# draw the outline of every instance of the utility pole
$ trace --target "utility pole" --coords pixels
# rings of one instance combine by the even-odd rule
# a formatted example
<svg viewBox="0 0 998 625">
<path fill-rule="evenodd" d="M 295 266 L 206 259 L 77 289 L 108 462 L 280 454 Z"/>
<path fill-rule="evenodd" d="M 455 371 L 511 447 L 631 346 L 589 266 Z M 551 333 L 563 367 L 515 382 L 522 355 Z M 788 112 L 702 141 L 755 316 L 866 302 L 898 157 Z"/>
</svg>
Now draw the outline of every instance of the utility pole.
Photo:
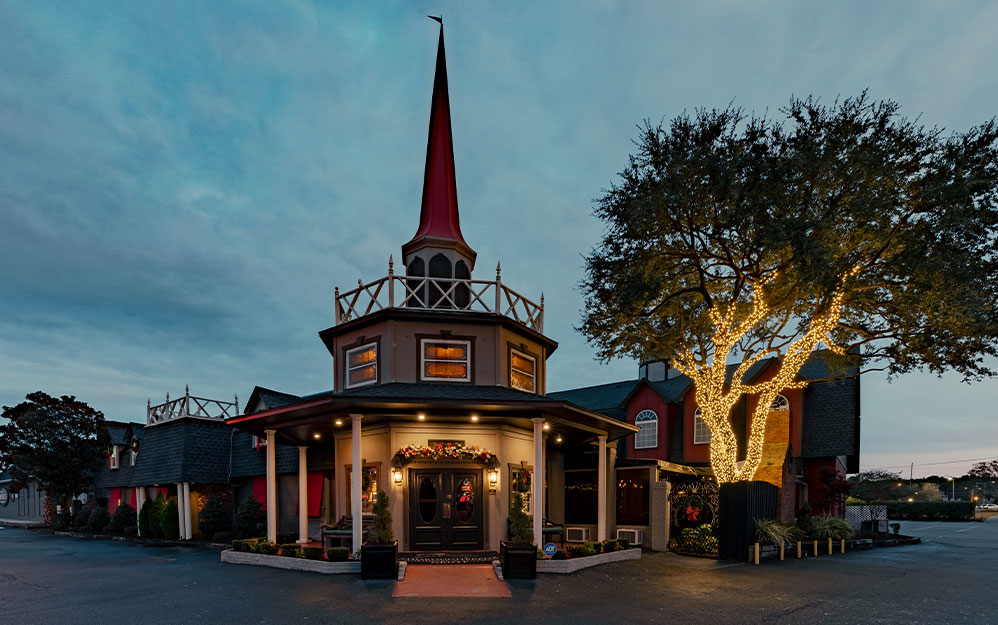
<svg viewBox="0 0 998 625">
<path fill-rule="evenodd" d="M 910 467 L 909 486 L 911 486 L 913 481 L 913 462 L 912 462 Z"/>
</svg>

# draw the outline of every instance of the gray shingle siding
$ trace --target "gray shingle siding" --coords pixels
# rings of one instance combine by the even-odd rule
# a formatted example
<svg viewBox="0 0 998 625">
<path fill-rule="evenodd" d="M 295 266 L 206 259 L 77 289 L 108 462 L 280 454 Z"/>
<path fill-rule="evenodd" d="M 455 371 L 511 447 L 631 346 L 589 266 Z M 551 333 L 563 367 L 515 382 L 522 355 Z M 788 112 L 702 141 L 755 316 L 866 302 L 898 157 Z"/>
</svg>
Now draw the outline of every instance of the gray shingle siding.
<svg viewBox="0 0 998 625">
<path fill-rule="evenodd" d="M 232 439 L 232 466 L 231 475 L 232 479 L 260 475 L 264 475 L 266 471 L 266 448 L 255 449 L 252 443 L 252 434 L 237 430 Z M 286 445 L 278 445 L 276 453 L 276 469 L 278 474 L 285 473 L 293 473 L 298 471 L 298 451 L 297 447 Z M 316 447 L 308 449 L 307 458 L 307 467 L 310 471 L 330 469 L 334 466 L 332 451 Z"/>
<path fill-rule="evenodd" d="M 804 406 L 802 456 L 807 458 L 852 455 L 857 454 L 858 401 L 859 381 L 856 377 L 826 382 L 817 382 L 810 385 L 804 390 Z"/>
</svg>

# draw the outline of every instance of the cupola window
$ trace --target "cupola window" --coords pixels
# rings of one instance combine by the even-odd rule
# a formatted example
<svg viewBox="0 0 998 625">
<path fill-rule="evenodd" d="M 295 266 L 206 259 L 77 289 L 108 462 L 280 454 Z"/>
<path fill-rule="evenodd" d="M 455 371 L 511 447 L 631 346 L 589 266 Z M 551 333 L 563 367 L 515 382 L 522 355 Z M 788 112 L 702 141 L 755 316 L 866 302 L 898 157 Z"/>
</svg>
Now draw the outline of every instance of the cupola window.
<svg viewBox="0 0 998 625">
<path fill-rule="evenodd" d="M 511 350 L 510 359 L 510 385 L 516 389 L 532 393 L 536 392 L 536 358 L 516 350 Z"/>
<path fill-rule="evenodd" d="M 376 383 L 378 375 L 377 368 L 377 343 L 370 343 L 359 347 L 351 349 L 346 352 L 346 376 L 345 385 L 347 389 Z"/>
<path fill-rule="evenodd" d="M 464 382 L 471 382 L 470 367 L 470 341 L 466 340 L 424 339 L 421 343 L 421 380 L 444 380 Z"/>
</svg>

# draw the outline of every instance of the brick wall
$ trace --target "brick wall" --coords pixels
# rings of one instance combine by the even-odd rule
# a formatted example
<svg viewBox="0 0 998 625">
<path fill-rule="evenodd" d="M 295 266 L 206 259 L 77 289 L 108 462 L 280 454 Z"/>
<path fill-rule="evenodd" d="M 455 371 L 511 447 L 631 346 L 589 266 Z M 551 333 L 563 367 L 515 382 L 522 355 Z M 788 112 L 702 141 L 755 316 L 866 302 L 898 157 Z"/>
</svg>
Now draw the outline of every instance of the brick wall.
<svg viewBox="0 0 998 625">
<path fill-rule="evenodd" d="M 670 511 L 669 496 L 671 489 L 671 483 L 665 480 L 651 482 L 650 503 L 650 546 L 653 551 L 664 551 L 668 549 L 670 526 Z"/>
</svg>

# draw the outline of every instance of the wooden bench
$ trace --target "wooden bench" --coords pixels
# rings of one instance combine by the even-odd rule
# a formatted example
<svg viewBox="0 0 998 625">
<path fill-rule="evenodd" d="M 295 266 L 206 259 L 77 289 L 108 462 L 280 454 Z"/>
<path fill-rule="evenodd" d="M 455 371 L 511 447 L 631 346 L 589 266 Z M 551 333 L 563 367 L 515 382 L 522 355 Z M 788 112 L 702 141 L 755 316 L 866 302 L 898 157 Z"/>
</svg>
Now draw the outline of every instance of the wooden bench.
<svg viewBox="0 0 998 625">
<path fill-rule="evenodd" d="M 352 522 L 354 517 L 343 515 L 336 524 L 329 526 L 323 526 L 320 531 L 321 539 L 324 547 L 328 548 L 330 540 L 339 540 L 339 546 L 344 546 L 344 542 L 348 542 L 352 551 L 355 550 L 352 544 L 353 534 Z M 362 528 L 361 535 L 363 541 L 368 535 L 374 519 L 373 515 L 366 514 L 362 516 Z"/>
<path fill-rule="evenodd" d="M 564 547 L 564 524 L 558 524 L 545 520 L 542 522 L 542 539 L 539 546 L 543 548 L 544 541 L 548 536 L 558 535 L 560 546 Z M 508 517 L 507 520 L 507 536 L 510 536 L 510 525 Z"/>
</svg>

